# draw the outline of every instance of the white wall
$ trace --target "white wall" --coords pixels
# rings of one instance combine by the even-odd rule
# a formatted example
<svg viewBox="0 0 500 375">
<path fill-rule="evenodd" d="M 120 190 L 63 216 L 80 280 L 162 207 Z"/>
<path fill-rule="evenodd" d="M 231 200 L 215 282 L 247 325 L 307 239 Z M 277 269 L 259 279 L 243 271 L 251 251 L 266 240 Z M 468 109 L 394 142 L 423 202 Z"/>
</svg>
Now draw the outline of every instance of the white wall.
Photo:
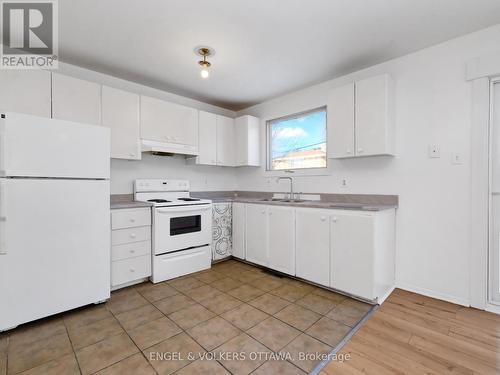
<svg viewBox="0 0 500 375">
<path fill-rule="evenodd" d="M 236 186 L 236 175 L 231 168 L 188 165 L 183 156 L 169 157 L 144 154 L 141 161 L 132 161 L 112 159 L 111 164 L 111 194 L 129 194 L 133 192 L 133 181 L 138 178 L 174 178 L 191 180 L 191 190 L 234 190 Z M 79 78 L 140 94 L 152 96 L 172 102 L 231 117 L 235 117 L 235 112 L 195 100 L 134 83 L 68 64 L 61 63 L 57 72 Z"/>
<path fill-rule="evenodd" d="M 471 85 L 465 81 L 465 63 L 471 59 L 498 50 L 500 46 L 500 25 L 493 27 L 339 78 L 322 83 L 249 108 L 238 113 L 255 115 L 263 119 L 261 126 L 264 130 L 266 120 L 325 105 L 328 89 L 358 79 L 386 72 L 394 77 L 396 94 L 397 157 L 377 157 L 343 160 L 330 160 L 329 176 L 296 177 L 296 191 L 310 192 L 398 194 L 401 200 L 397 215 L 397 284 L 403 288 L 459 303 L 469 304 L 469 297 L 470 209 L 470 173 Z M 262 190 L 279 190 L 287 187 L 277 185 L 274 179 L 266 178 L 262 169 L 237 170 L 239 189 Z M 438 144 L 441 149 L 441 159 L 427 158 L 427 149 L 430 144 Z M 451 154 L 458 151 L 463 157 L 463 165 L 452 165 Z M 341 178 L 348 178 L 348 187 L 340 187 Z"/>
</svg>

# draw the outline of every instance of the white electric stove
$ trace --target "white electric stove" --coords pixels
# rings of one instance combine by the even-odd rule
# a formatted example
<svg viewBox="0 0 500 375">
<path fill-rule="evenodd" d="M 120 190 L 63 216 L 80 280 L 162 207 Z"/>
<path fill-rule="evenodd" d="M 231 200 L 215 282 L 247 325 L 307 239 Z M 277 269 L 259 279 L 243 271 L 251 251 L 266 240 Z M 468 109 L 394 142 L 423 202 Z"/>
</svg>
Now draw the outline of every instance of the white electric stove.
<svg viewBox="0 0 500 375">
<path fill-rule="evenodd" d="M 195 272 L 210 268 L 211 264 L 212 210 L 212 204 L 211 200 L 199 199 L 190 197 L 189 188 L 189 181 L 183 180 L 157 179 L 140 179 L 135 181 L 134 188 L 134 197 L 136 201 L 140 201 L 153 203 L 152 215 L 153 223 L 153 239 L 152 282 L 156 283 Z"/>
</svg>

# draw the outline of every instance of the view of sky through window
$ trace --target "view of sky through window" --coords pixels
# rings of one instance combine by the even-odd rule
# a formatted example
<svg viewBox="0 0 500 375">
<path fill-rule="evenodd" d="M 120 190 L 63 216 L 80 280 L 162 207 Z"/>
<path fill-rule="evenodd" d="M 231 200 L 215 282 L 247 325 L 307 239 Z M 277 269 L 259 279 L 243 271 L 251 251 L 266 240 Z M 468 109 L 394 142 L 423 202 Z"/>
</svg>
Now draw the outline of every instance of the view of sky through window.
<svg viewBox="0 0 500 375">
<path fill-rule="evenodd" d="M 322 168 L 326 167 L 326 108 L 312 111 L 296 116 L 270 121 L 269 125 L 270 148 L 269 152 L 270 158 L 269 165 L 269 169 L 274 170 L 300 169 L 311 168 Z"/>
</svg>

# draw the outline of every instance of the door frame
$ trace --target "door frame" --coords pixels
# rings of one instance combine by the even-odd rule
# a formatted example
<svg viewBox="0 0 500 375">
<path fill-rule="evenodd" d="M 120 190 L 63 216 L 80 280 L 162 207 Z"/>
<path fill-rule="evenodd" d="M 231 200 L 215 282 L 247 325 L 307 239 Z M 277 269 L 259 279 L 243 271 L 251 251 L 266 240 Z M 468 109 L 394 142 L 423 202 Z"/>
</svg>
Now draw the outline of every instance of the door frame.
<svg viewBox="0 0 500 375">
<path fill-rule="evenodd" d="M 488 290 L 489 286 L 489 253 L 490 179 L 490 152 L 491 92 L 492 81 L 500 75 L 500 51 L 494 54 L 476 58 L 466 64 L 466 79 L 471 82 L 472 103 L 471 114 L 471 154 L 470 158 L 471 166 L 471 190 L 470 225 L 471 229 L 469 258 L 470 262 L 469 283 L 469 291 L 470 305 L 476 308 L 500 313 L 500 307 L 490 303 Z"/>
</svg>

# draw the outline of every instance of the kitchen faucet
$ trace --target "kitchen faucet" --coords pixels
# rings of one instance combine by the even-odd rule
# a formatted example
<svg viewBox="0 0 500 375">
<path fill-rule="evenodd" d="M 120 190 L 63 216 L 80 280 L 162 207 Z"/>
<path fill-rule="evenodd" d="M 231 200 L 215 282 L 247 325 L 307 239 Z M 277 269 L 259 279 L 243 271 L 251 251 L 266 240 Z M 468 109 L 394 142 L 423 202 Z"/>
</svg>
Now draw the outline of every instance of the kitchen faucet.
<svg viewBox="0 0 500 375">
<path fill-rule="evenodd" d="M 289 199 L 293 200 L 294 198 L 293 184 L 293 180 L 292 177 L 278 177 L 277 180 L 278 184 L 280 180 L 285 180 L 285 179 L 290 181 L 290 193 Z"/>
</svg>

